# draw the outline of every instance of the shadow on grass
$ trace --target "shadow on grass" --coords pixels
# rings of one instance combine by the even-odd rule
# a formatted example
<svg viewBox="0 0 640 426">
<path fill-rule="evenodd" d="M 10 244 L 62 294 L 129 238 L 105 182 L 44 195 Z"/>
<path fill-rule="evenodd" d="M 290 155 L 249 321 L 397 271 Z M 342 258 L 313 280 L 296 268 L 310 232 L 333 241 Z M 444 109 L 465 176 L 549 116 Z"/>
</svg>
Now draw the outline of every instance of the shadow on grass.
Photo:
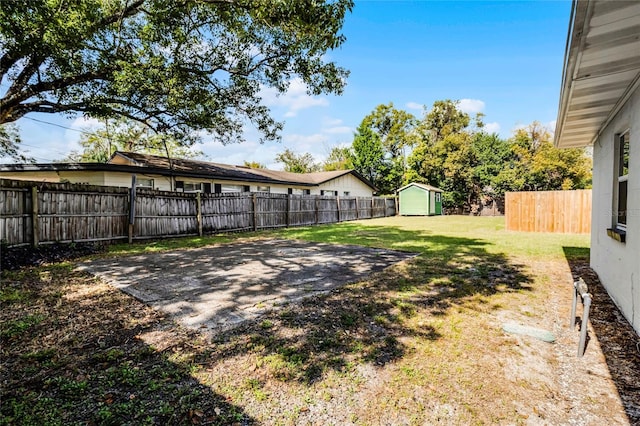
<svg viewBox="0 0 640 426">
<path fill-rule="evenodd" d="M 74 272 L 66 264 L 2 274 L 3 284 L 0 295 L 3 305 L 0 328 L 2 364 L 0 371 L 3 378 L 0 394 L 0 424 L 42 425 L 91 424 L 110 425 L 133 424 L 248 424 L 254 422 L 243 410 L 192 377 L 190 364 L 183 362 L 176 355 L 175 348 L 162 352 L 137 338 L 143 331 L 172 326 L 161 315 L 103 284 L 98 283 L 87 275 Z M 193 336 L 182 336 L 183 341 L 193 341 Z M 183 343 L 176 337 L 177 352 Z"/>
<path fill-rule="evenodd" d="M 640 424 L 640 339 L 629 323 L 623 316 L 611 299 L 596 274 L 589 266 L 589 248 L 563 247 L 564 252 L 575 281 L 581 276 L 585 281 L 594 299 L 590 309 L 589 319 L 606 360 L 611 377 L 615 384 L 629 420 L 629 424 Z"/>
<path fill-rule="evenodd" d="M 435 318 L 446 316 L 452 308 L 486 311 L 498 308 L 491 300 L 491 296 L 502 292 L 525 291 L 530 289 L 531 278 L 522 271 L 523 266 L 512 264 L 505 256 L 487 251 L 487 242 L 475 239 L 450 237 L 423 232 L 407 231 L 393 227 L 360 227 L 356 225 L 345 224 L 337 228 L 319 228 L 292 231 L 294 237 L 312 241 L 400 248 L 422 254 L 417 257 L 372 276 L 369 280 L 337 289 L 328 294 L 306 299 L 263 316 L 257 321 L 245 323 L 216 337 L 217 350 L 203 356 L 201 362 L 215 363 L 224 359 L 248 352 L 258 356 L 267 374 L 282 380 L 292 380 L 309 384 L 321 379 L 328 370 L 347 372 L 356 365 L 366 363 L 381 366 L 403 357 L 410 349 L 406 340 L 420 341 L 435 341 L 442 336 L 433 323 Z"/>
<path fill-rule="evenodd" d="M 246 380 L 245 386 L 258 392 L 260 385 L 253 376 L 309 385 L 322 380 L 327 372 L 350 373 L 361 364 L 380 366 L 399 360 L 417 345 L 441 339 L 440 326 L 452 312 L 475 310 L 485 312 L 498 308 L 491 296 L 505 292 L 528 291 L 531 280 L 520 265 L 511 263 L 504 255 L 489 252 L 487 242 L 470 238 L 456 238 L 389 227 L 364 227 L 348 224 L 336 227 L 317 227 L 311 230 L 293 230 L 292 235 L 306 240 L 400 249 L 421 253 L 418 257 L 380 272 L 363 281 L 283 307 L 228 331 L 217 334 L 212 345 L 196 333 L 175 326 L 158 313 L 67 265 L 58 265 L 3 274 L 1 323 L 2 377 L 0 423 L 41 424 L 146 424 L 251 423 L 256 421 L 241 409 L 243 389 L 212 387 L 193 378 L 200 370 L 223 371 L 221 381 Z M 234 361 L 234 357 L 249 354 L 254 366 Z M 139 338 L 143 336 L 157 336 L 152 347 Z"/>
</svg>

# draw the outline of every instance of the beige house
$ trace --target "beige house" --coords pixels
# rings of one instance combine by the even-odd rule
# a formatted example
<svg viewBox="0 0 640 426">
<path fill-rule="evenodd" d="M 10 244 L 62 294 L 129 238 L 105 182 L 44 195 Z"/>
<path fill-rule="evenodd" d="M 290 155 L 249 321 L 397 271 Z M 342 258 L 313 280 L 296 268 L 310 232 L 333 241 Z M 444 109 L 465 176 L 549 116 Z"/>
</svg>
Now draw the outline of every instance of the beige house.
<svg viewBox="0 0 640 426">
<path fill-rule="evenodd" d="M 618 1 L 586 0 L 574 2 L 566 52 L 559 112 L 555 134 L 555 144 L 559 147 L 574 147 L 593 146 L 593 200 L 590 263 L 611 297 L 637 332 L 640 333 L 640 1 Z"/>
<path fill-rule="evenodd" d="M 165 157 L 125 152 L 116 152 L 106 164 L 96 163 L 9 164 L 0 166 L 0 178 L 47 182 L 64 182 L 106 186 L 131 187 L 134 175 L 137 187 L 145 187 L 167 191 L 216 193 L 233 192 L 265 192 L 282 194 L 372 197 L 376 188 L 366 179 L 354 170 L 347 170 L 301 174 L 263 169 L 259 169 L 200 161 L 179 159 L 169 159 Z"/>
</svg>

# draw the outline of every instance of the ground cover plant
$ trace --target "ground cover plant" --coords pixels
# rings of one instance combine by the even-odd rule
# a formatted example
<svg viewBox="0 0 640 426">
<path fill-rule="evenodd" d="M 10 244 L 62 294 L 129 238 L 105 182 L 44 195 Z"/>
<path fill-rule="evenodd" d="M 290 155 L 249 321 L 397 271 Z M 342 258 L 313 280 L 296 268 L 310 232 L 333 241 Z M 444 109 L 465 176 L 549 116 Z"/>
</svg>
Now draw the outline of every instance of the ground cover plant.
<svg viewBox="0 0 640 426">
<path fill-rule="evenodd" d="M 588 272 L 588 235 L 517 234 L 505 231 L 503 218 L 436 217 L 404 218 L 399 217 L 279 231 L 112 246 L 104 256 L 120 256 L 158 250 L 169 250 L 257 238 L 292 238 L 321 242 L 364 245 L 421 253 L 416 258 L 329 293 L 284 306 L 236 328 L 219 333 L 211 340 L 175 324 L 172 320 L 89 275 L 75 271 L 73 262 L 66 262 L 2 272 L 0 327 L 2 370 L 0 424 L 486 424 L 571 423 L 573 413 L 579 411 L 584 424 L 613 423 L 624 424 L 640 421 L 638 370 L 640 362 L 632 332 L 616 340 L 606 335 L 618 348 L 610 352 L 597 328 L 617 319 L 595 317 L 587 353 L 577 367 L 574 358 L 576 335 L 567 328 L 572 270 L 581 272 L 594 287 L 598 278 Z M 558 340 L 551 344 L 501 330 L 506 321 L 553 330 Z"/>
</svg>

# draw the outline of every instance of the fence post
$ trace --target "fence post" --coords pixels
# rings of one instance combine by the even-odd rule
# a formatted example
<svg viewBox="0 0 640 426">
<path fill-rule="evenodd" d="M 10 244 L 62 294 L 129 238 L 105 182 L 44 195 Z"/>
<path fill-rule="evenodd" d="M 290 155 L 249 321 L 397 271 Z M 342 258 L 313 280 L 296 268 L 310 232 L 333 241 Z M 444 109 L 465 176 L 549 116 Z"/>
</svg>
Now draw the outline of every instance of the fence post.
<svg viewBox="0 0 640 426">
<path fill-rule="evenodd" d="M 286 203 L 287 201 L 286 210 L 286 227 L 289 227 L 290 225 L 290 208 L 291 198 L 291 194 L 287 194 Z"/>
<path fill-rule="evenodd" d="M 40 227 L 38 215 L 38 189 L 36 185 L 31 188 L 32 208 L 32 241 L 33 247 L 38 247 L 39 243 L 39 231 Z"/>
<path fill-rule="evenodd" d="M 318 224 L 319 222 L 319 197 L 321 196 L 316 195 L 315 198 L 315 224 Z"/>
<path fill-rule="evenodd" d="M 136 190 L 136 176 L 135 173 L 132 177 L 132 182 L 130 192 L 130 204 L 129 215 L 128 236 L 128 243 L 131 244 L 133 240 L 135 219 Z"/>
<path fill-rule="evenodd" d="M 339 223 L 341 220 L 341 214 L 340 197 L 338 196 L 336 196 L 337 208 L 337 222 Z"/>
<path fill-rule="evenodd" d="M 356 196 L 355 199 L 355 204 L 356 220 L 360 219 L 359 218 L 359 197 Z"/>
<path fill-rule="evenodd" d="M 197 191 L 196 196 L 196 215 L 198 230 L 198 234 L 201 238 L 203 235 L 203 227 L 202 208 L 202 204 L 201 193 Z"/>
<path fill-rule="evenodd" d="M 257 232 L 257 194 L 253 192 L 252 197 L 252 204 L 253 222 L 253 230 Z"/>
<path fill-rule="evenodd" d="M 374 217 L 374 211 L 375 201 L 375 197 L 372 196 L 371 199 L 371 213 L 370 218 L 373 219 Z"/>
</svg>

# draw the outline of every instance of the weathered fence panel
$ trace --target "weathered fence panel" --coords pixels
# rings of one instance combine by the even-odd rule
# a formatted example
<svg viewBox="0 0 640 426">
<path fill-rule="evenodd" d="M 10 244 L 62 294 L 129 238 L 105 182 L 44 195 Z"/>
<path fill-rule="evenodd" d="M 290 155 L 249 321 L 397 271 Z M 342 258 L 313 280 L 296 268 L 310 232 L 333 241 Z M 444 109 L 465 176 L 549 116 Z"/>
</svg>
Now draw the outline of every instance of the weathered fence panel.
<svg viewBox="0 0 640 426">
<path fill-rule="evenodd" d="M 365 197 L 357 197 L 358 213 L 358 219 L 368 219 L 372 218 L 372 205 L 371 198 Z"/>
<path fill-rule="evenodd" d="M 5 187 L 1 189 L 3 197 L 0 201 L 0 216 L 3 220 L 0 229 L 0 241 L 4 241 L 8 244 L 18 244 L 32 242 L 32 216 L 30 212 L 32 211 L 30 192 L 29 188 L 9 188 Z"/>
<path fill-rule="evenodd" d="M 303 226 L 312 225 L 317 223 L 316 204 L 316 198 L 302 195 L 290 195 L 290 201 L 289 226 Z"/>
<path fill-rule="evenodd" d="M 317 223 L 322 224 L 331 223 L 335 223 L 339 221 L 338 212 L 338 197 L 321 196 L 317 198 L 317 205 L 318 219 Z"/>
<path fill-rule="evenodd" d="M 345 197 L 339 199 L 340 205 L 340 221 L 349 221 L 358 219 L 357 204 L 357 199 L 354 197 Z"/>
<path fill-rule="evenodd" d="M 255 193 L 256 207 L 257 229 L 265 229 L 283 227 L 287 227 L 287 217 L 286 219 L 288 200 L 286 194 Z"/>
<path fill-rule="evenodd" d="M 160 236 L 174 236 L 197 235 L 198 231 L 196 199 L 192 194 L 188 194 L 173 192 L 164 192 L 138 189 L 136 196 L 134 231 L 134 238 L 142 239 Z"/>
<path fill-rule="evenodd" d="M 591 227 L 591 218 L 592 196 L 591 190 L 573 190 L 569 191 L 542 191 L 520 192 L 509 192 L 505 194 L 505 222 L 507 230 L 531 232 L 568 233 L 590 233 Z"/>
<path fill-rule="evenodd" d="M 138 188 L 133 192 L 126 188 L 0 180 L 0 241 L 10 246 L 56 242 L 155 238 L 204 234 L 225 231 L 256 230 L 292 226 L 303 226 L 396 215 L 395 199 L 363 197 L 341 197 L 260 193 L 197 194 L 160 191 Z M 133 211 L 133 227 L 128 223 Z"/>
<path fill-rule="evenodd" d="M 204 194 L 202 198 L 202 206 L 203 228 L 204 233 L 211 233 L 219 231 L 240 231 L 253 229 L 252 199 L 245 194 L 237 193 L 227 193 L 225 194 Z"/>
<path fill-rule="evenodd" d="M 385 217 L 390 216 L 394 216 L 397 214 L 397 210 L 396 199 L 394 198 L 385 198 Z"/>
</svg>

